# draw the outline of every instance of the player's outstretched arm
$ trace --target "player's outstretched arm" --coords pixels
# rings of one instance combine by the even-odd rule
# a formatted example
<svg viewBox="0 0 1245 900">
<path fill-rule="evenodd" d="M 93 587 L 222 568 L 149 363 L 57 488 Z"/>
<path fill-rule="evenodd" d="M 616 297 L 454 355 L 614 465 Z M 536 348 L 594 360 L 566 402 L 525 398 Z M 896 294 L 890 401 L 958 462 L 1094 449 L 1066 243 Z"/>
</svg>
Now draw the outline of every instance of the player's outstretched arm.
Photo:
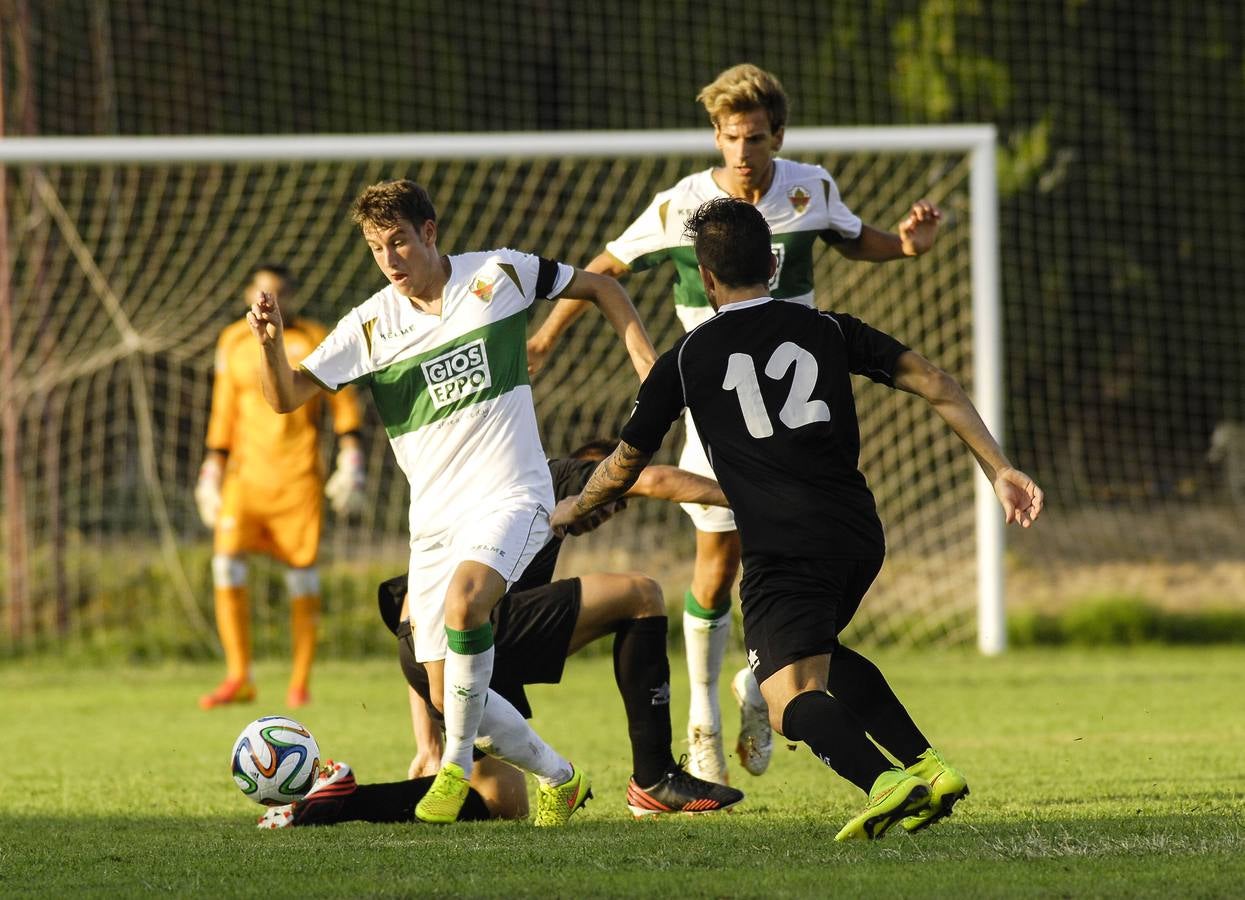
<svg viewBox="0 0 1245 900">
<path fill-rule="evenodd" d="M 673 466 L 655 465 L 644 468 L 635 484 L 627 491 L 627 496 L 642 496 L 682 503 L 690 503 L 725 507 L 730 505 L 717 481 Z"/>
<path fill-rule="evenodd" d="M 580 295 L 570 290 L 576 283 L 572 282 L 564 292 L 564 296 L 555 303 L 549 315 L 527 342 L 529 378 L 533 376 L 543 368 L 561 336 L 592 304 L 588 299 L 578 299 Z M 627 267 L 608 253 L 601 253 L 581 271 L 588 273 L 603 275 L 616 279 L 627 271 Z"/>
<path fill-rule="evenodd" d="M 881 262 L 922 255 L 931 249 L 936 239 L 942 212 L 929 201 L 922 199 L 913 204 L 908 216 L 901 222 L 897 233 L 883 231 L 868 225 L 862 225 L 861 233 L 856 239 L 833 245 L 843 256 L 855 260 Z"/>
<path fill-rule="evenodd" d="M 558 535 L 579 534 L 585 532 L 584 524 L 592 521 L 593 511 L 622 497 L 636 482 L 652 456 L 621 440 L 613 453 L 599 464 L 580 493 L 563 499 L 557 505 L 551 518 L 551 525 Z"/>
<path fill-rule="evenodd" d="M 630 298 L 619 282 L 612 277 L 577 269 L 565 292 L 571 295 L 583 297 L 597 306 L 623 341 L 635 369 L 641 381 L 645 379 L 656 358 L 656 352 Z"/>
<path fill-rule="evenodd" d="M 288 413 L 300 407 L 322 390 L 310 377 L 290 366 L 284 345 L 283 320 L 275 297 L 265 292 L 247 313 L 247 321 L 260 346 L 261 354 L 260 376 L 262 389 L 265 399 L 274 410 L 280 413 Z"/>
<path fill-rule="evenodd" d="M 1029 476 L 1012 466 L 958 381 L 914 351 L 907 351 L 900 356 L 896 366 L 894 383 L 896 387 L 926 399 L 973 453 L 986 476 L 991 482 L 1005 513 L 1005 522 L 1030 527 L 1041 512 L 1044 500 L 1043 492 Z"/>
</svg>

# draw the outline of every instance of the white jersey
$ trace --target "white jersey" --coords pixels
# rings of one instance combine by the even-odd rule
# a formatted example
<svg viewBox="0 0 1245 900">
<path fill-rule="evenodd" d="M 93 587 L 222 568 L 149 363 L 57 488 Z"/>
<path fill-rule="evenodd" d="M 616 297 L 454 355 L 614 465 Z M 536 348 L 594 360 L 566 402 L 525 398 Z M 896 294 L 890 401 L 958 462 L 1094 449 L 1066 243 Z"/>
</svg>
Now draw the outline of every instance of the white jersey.
<svg viewBox="0 0 1245 900">
<path fill-rule="evenodd" d="M 770 226 L 778 268 L 769 286 L 773 297 L 813 305 L 813 247 L 818 237 L 831 244 L 860 236 L 862 221 L 843 204 L 835 181 L 823 167 L 776 158 L 773 182 L 756 206 Z M 684 178 L 669 189 L 658 193 L 645 211 L 616 239 L 607 243 L 605 250 L 634 272 L 652 268 L 669 258 L 677 268 L 675 295 L 676 312 L 687 331 L 714 315 L 704 292 L 692 244 L 683 231 L 687 218 L 706 201 L 727 196 L 708 169 Z"/>
<path fill-rule="evenodd" d="M 349 312 L 300 367 L 324 388 L 334 392 L 347 383 L 369 386 L 398 462 L 410 484 L 410 524 L 412 538 L 443 530 L 480 505 L 533 501 L 553 510 L 553 491 L 546 459 L 539 437 L 527 371 L 526 342 L 528 310 L 536 297 L 555 298 L 575 274 L 571 267 L 510 249 L 448 256 L 451 271 L 443 292 L 441 316 L 421 312 L 391 284 Z"/>
</svg>

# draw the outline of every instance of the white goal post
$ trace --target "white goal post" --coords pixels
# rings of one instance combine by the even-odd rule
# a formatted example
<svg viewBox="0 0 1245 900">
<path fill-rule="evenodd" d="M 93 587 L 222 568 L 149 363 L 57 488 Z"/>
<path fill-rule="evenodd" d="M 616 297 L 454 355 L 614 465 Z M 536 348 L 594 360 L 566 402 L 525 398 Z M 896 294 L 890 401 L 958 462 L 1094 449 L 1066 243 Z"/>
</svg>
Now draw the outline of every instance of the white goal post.
<svg viewBox="0 0 1245 900">
<path fill-rule="evenodd" d="M 227 137 L 61 137 L 0 139 L 0 173 L 5 166 L 24 168 L 94 165 L 163 165 L 239 163 L 350 162 L 396 160 L 444 161 L 493 159 L 620 158 L 683 154 L 700 157 L 714 154 L 712 134 L 707 128 L 680 130 L 523 133 L 412 134 Z M 996 130 L 993 125 L 952 125 L 940 126 L 833 128 L 789 128 L 783 153 L 867 153 L 883 155 L 917 152 L 963 153 L 969 168 L 967 213 L 971 247 L 971 379 L 973 398 L 986 424 L 1001 441 L 1003 434 L 1003 383 L 997 186 L 995 164 Z M 1004 537 L 1002 516 L 990 484 L 978 471 L 974 483 L 978 645 L 983 654 L 1001 653 L 1006 645 L 1003 573 Z M 13 304 L 7 272 L 1 272 L 0 304 Z M 844 194 L 848 206 L 857 209 L 853 196 Z"/>
</svg>

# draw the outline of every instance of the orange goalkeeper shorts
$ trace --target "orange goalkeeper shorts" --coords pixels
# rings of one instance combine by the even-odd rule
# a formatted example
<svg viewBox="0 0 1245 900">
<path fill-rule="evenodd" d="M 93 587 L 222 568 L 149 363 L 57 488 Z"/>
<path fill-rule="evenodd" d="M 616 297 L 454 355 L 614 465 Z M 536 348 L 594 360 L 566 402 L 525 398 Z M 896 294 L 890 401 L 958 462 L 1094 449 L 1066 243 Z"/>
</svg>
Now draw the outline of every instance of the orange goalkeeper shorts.
<svg viewBox="0 0 1245 900">
<path fill-rule="evenodd" d="M 226 477 L 222 487 L 222 504 L 215 529 L 214 552 L 218 555 L 236 556 L 254 552 L 264 553 L 291 567 L 302 568 L 313 565 L 317 558 L 321 529 L 323 493 L 319 478 L 307 478 L 277 486 L 251 483 L 237 477 Z"/>
</svg>

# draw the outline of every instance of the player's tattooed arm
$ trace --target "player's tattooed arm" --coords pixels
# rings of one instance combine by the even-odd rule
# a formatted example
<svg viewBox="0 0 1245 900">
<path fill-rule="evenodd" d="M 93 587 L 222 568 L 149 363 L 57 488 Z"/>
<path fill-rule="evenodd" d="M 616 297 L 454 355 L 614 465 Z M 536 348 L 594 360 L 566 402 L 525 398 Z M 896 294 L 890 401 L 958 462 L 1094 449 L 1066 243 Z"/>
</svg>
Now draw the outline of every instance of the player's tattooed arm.
<svg viewBox="0 0 1245 900">
<path fill-rule="evenodd" d="M 621 498 L 636 482 L 653 456 L 621 441 L 613 453 L 599 464 L 580 493 L 566 498 L 560 502 L 551 517 L 551 525 L 558 534 L 581 534 L 599 525 L 604 519 L 594 517 L 598 510 L 611 508 L 612 503 Z"/>
</svg>

